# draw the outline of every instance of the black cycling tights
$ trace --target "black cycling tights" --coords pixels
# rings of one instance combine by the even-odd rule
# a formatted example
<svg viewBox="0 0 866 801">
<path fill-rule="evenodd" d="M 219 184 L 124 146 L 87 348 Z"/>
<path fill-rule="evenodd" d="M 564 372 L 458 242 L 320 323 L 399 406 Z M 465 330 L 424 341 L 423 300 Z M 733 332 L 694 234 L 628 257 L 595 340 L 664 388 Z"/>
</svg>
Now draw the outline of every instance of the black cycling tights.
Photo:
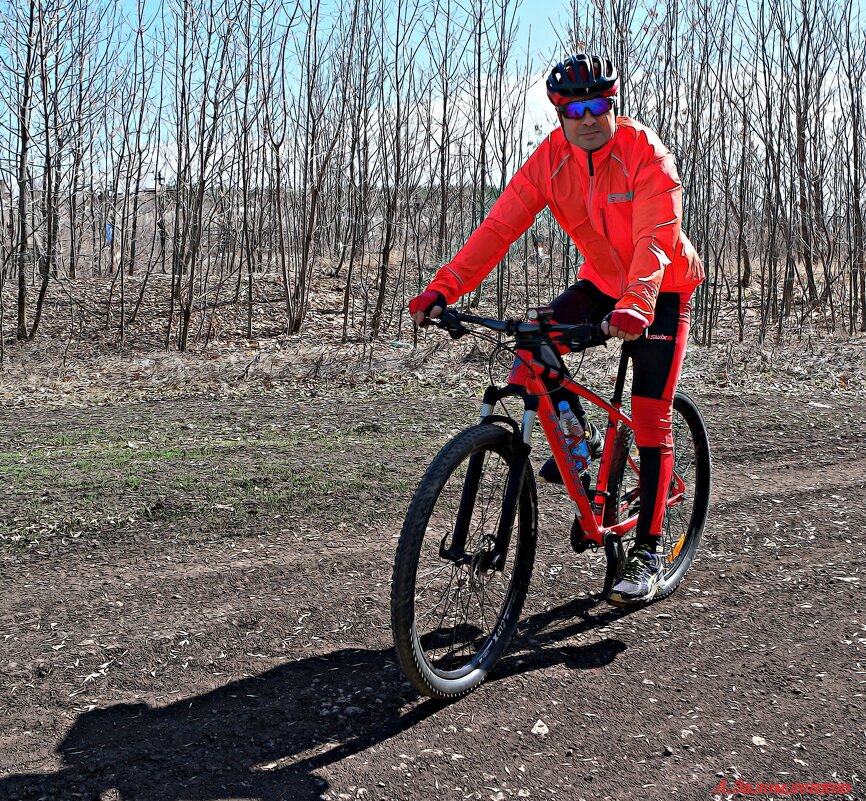
<svg viewBox="0 0 866 801">
<path fill-rule="evenodd" d="M 632 390 L 632 416 L 641 465 L 640 508 L 636 531 L 636 542 L 651 544 L 661 535 L 665 511 L 665 501 L 673 470 L 672 408 L 674 395 L 684 359 L 690 324 L 690 294 L 659 293 L 654 319 L 643 337 L 623 345 L 632 360 L 633 373 Z M 581 280 L 552 301 L 555 321 L 562 324 L 599 323 L 614 309 L 616 300 L 604 294 L 590 281 Z"/>
</svg>

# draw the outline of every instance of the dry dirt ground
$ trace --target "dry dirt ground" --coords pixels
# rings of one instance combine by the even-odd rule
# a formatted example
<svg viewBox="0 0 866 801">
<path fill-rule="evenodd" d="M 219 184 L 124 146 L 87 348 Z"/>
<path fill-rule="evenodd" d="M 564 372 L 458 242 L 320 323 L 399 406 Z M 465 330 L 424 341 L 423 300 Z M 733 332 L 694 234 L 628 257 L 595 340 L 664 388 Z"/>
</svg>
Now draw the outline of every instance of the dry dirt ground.
<svg viewBox="0 0 866 801">
<path fill-rule="evenodd" d="M 533 582 L 519 631 L 491 679 L 468 697 L 447 706 L 417 697 L 394 662 L 388 614 L 391 564 L 403 513 L 424 467 L 450 430 L 474 421 L 476 401 L 427 388 L 404 394 L 372 381 L 347 393 L 320 379 L 240 399 L 198 393 L 115 404 L 7 405 L 0 410 L 0 798 L 146 801 L 490 799 L 705 799 L 734 797 L 750 783 L 848 783 L 852 789 L 837 798 L 866 798 L 866 536 L 866 407 L 863 392 L 737 390 L 687 385 L 705 412 L 714 456 L 714 500 L 701 554 L 671 599 L 628 614 L 591 602 L 600 575 L 598 558 L 568 549 L 567 504 L 553 487 L 542 492 L 544 516 Z"/>
</svg>

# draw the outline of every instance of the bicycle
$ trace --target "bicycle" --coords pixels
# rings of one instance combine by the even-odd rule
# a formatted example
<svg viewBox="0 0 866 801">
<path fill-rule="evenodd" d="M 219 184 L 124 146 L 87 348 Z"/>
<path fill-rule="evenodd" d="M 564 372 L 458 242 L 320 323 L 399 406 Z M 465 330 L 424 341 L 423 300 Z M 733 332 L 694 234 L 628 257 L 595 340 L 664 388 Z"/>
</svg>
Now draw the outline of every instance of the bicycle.
<svg viewBox="0 0 866 801">
<path fill-rule="evenodd" d="M 399 539 L 393 569 L 391 600 L 392 632 L 399 661 L 410 682 L 421 694 L 440 699 L 454 699 L 471 691 L 483 681 L 508 646 L 525 602 L 532 574 L 538 534 L 538 497 L 534 472 L 529 459 L 534 422 L 539 420 L 575 509 L 582 537 L 571 539 L 575 551 L 603 548 L 606 560 L 604 587 L 598 599 L 607 596 L 622 567 L 638 515 L 640 466 L 630 417 L 621 410 L 628 359 L 627 348 L 622 350 L 613 394 L 609 402 L 573 379 L 563 361 L 560 346 L 575 353 L 608 341 L 599 325 L 554 325 L 550 307 L 529 309 L 528 321 L 485 318 L 445 310 L 439 319 L 430 321 L 456 338 L 472 333 L 495 343 L 494 357 L 501 349 L 512 351 L 527 368 L 520 383 L 514 370 L 505 386 L 490 385 L 483 394 L 480 422 L 453 437 L 430 463 L 410 503 Z M 711 481 L 711 459 L 706 428 L 697 406 L 686 394 L 677 391 L 674 401 L 674 467 L 659 553 L 665 558 L 665 573 L 653 601 L 673 594 L 694 559 L 708 512 Z M 608 414 L 604 442 L 594 487 L 573 452 L 574 442 L 562 433 L 550 395 L 551 387 L 563 387 Z M 509 396 L 523 402 L 523 416 L 520 424 L 508 413 L 494 414 L 496 405 Z M 500 335 L 498 340 L 465 326 L 483 327 Z"/>
</svg>

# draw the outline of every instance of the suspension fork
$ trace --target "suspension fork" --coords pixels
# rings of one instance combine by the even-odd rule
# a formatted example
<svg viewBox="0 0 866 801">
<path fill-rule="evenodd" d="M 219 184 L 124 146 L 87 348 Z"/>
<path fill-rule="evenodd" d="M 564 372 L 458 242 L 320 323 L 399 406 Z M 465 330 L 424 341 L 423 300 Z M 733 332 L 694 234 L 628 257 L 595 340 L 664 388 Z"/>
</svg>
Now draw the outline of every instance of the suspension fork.
<svg viewBox="0 0 866 801">
<path fill-rule="evenodd" d="M 472 565 L 473 571 L 503 570 L 524 484 L 531 446 L 531 434 L 537 414 L 538 400 L 524 388 L 517 385 L 509 385 L 503 388 L 489 387 L 485 392 L 481 415 L 481 424 L 503 423 L 511 428 L 515 457 L 509 466 L 500 518 L 492 548 L 467 554 L 466 545 L 472 514 L 475 504 L 485 456 L 484 452 L 473 454 L 470 458 L 463 484 L 451 545 L 446 550 L 445 543 L 450 534 L 446 534 L 440 544 L 440 557 L 453 561 Z M 525 403 L 522 426 L 519 430 L 513 418 L 493 414 L 495 403 L 508 395 L 521 397 Z"/>
</svg>

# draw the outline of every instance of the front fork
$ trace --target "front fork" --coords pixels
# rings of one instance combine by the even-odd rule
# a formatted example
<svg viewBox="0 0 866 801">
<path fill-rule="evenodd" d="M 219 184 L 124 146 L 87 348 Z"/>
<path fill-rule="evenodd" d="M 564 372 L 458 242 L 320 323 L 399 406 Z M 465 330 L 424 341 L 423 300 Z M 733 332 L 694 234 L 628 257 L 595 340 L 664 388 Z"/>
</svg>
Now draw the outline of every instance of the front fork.
<svg viewBox="0 0 866 801">
<path fill-rule="evenodd" d="M 491 387 L 485 394 L 481 412 L 481 424 L 505 423 L 513 429 L 515 457 L 509 466 L 499 522 L 495 536 L 492 540 L 492 547 L 467 552 L 466 545 L 486 453 L 482 451 L 470 457 L 464 482 L 453 534 L 446 534 L 440 544 L 440 557 L 456 563 L 469 564 L 473 573 L 489 570 L 501 571 L 504 567 L 513 528 L 523 490 L 531 445 L 531 436 L 537 416 L 537 403 L 527 403 L 520 431 L 511 418 L 493 415 L 495 402 L 506 395 L 523 395 L 525 403 L 531 396 L 507 387 L 502 389 Z M 446 542 L 451 535 L 451 544 L 446 549 Z"/>
</svg>

